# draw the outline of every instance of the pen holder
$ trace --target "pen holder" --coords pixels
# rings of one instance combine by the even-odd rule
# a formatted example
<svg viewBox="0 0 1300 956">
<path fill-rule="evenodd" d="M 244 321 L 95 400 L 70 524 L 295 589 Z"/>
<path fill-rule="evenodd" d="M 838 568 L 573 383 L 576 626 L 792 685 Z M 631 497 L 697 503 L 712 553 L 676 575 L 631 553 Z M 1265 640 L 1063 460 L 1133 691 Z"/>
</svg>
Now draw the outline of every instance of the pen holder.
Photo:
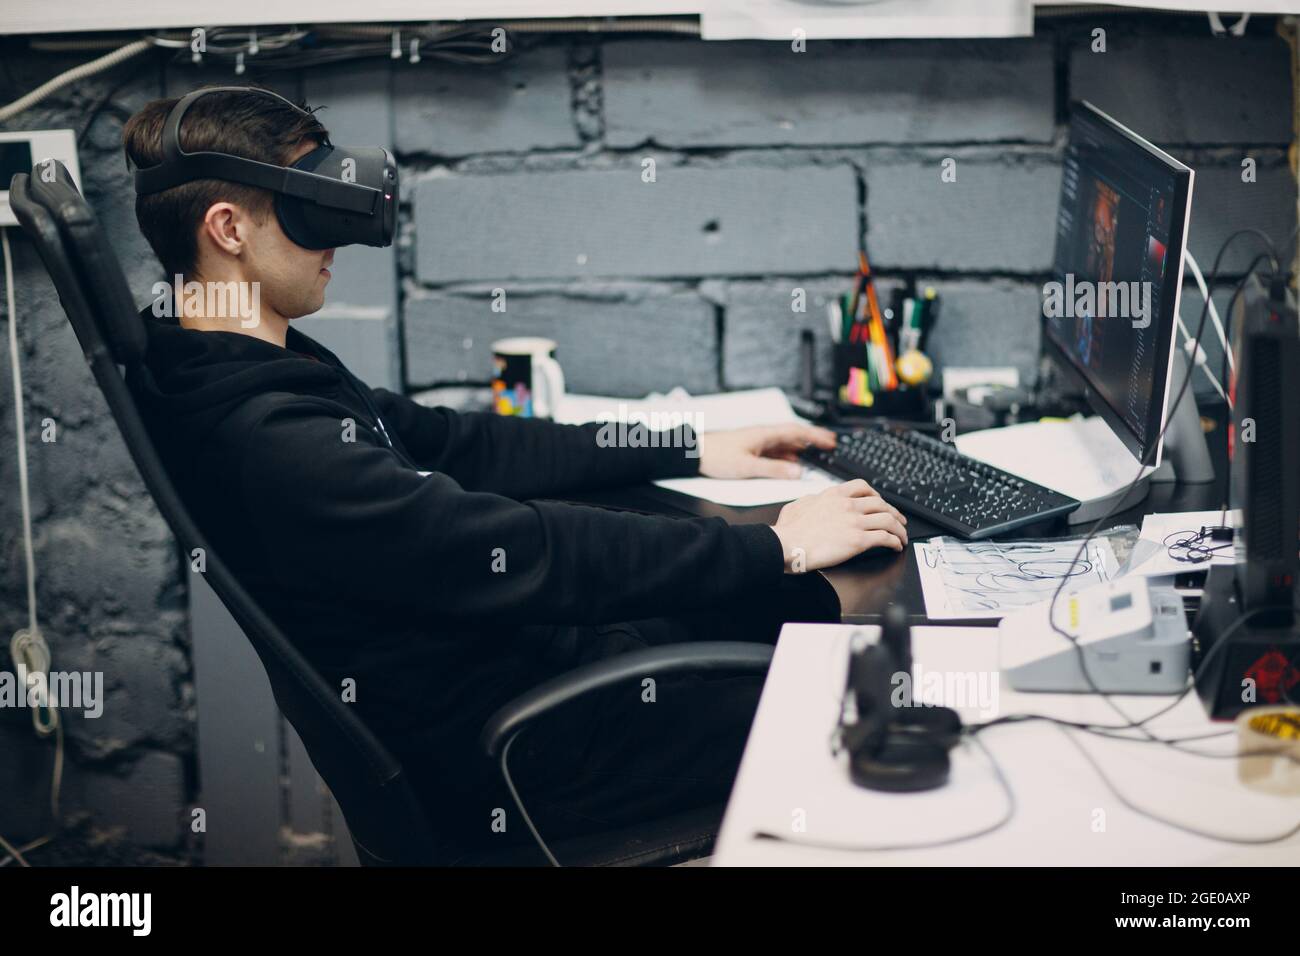
<svg viewBox="0 0 1300 956">
<path fill-rule="evenodd" d="M 852 369 L 866 370 L 867 360 L 863 345 L 834 344 L 834 392 L 836 408 L 841 412 L 859 416 L 876 416 L 899 419 L 927 420 L 929 408 L 926 398 L 926 389 L 924 385 L 916 387 L 901 385 L 895 390 L 881 390 L 873 391 L 870 405 L 861 405 L 844 401 L 839 390 L 849 383 Z"/>
</svg>

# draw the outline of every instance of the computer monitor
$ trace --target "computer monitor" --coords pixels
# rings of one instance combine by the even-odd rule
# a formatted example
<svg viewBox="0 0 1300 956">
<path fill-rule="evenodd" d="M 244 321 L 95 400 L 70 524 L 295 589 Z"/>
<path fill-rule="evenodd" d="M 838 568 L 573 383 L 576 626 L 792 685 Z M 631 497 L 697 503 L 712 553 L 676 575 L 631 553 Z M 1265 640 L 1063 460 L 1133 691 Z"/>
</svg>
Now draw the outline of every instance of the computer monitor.
<svg viewBox="0 0 1300 956">
<path fill-rule="evenodd" d="M 1053 280 L 1043 294 L 1044 349 L 1086 392 L 1089 404 L 1139 462 L 1158 466 L 1173 364 L 1173 353 L 1194 171 L 1084 101 L 1072 109 L 1057 219 Z"/>
</svg>

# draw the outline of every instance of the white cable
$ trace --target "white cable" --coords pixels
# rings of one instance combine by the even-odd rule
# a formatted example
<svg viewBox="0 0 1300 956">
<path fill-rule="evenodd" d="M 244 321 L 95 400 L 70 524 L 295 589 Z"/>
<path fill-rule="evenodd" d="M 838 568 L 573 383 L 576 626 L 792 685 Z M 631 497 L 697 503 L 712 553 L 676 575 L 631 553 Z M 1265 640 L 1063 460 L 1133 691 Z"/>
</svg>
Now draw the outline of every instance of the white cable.
<svg viewBox="0 0 1300 956">
<path fill-rule="evenodd" d="M 15 632 L 10 643 L 10 650 L 15 666 L 22 665 L 28 673 L 48 674 L 50 663 L 49 649 L 39 628 L 36 595 L 36 572 L 31 517 L 23 394 L 17 332 L 16 299 L 8 227 L 0 227 L 0 247 L 3 252 L 10 360 L 14 395 L 14 408 L 21 511 L 25 557 L 28 616 L 28 627 Z M 46 698 L 32 708 L 33 725 L 38 735 L 47 736 L 58 726 L 58 714 Z"/>
<path fill-rule="evenodd" d="M 1194 339 L 1180 315 L 1177 315 L 1177 326 L 1185 338 L 1184 349 L 1193 368 L 1199 367 L 1216 391 L 1231 408 L 1232 404 L 1223 387 L 1209 370 L 1207 356 L 1202 347 L 1194 343 Z M 1195 350 L 1194 356 L 1192 352 L 1193 346 Z"/>
<path fill-rule="evenodd" d="M 137 40 L 105 55 L 69 70 L 56 76 L 20 98 L 0 108 L 0 122 L 6 121 L 29 108 L 65 86 L 105 71 L 153 47 L 150 40 Z"/>
<path fill-rule="evenodd" d="M 0 247 L 3 251 L 10 359 L 12 373 L 21 509 L 25 547 L 27 587 L 28 623 L 29 631 L 38 632 L 36 605 L 34 552 L 32 544 L 31 518 L 26 454 L 22 380 L 18 351 L 19 346 L 16 329 L 16 302 L 11 253 L 7 227 L 0 227 Z"/>
<path fill-rule="evenodd" d="M 37 624 L 34 551 L 31 520 L 20 364 L 18 354 L 16 299 L 11 252 L 7 227 L 0 226 L 0 248 L 3 254 L 9 346 L 15 402 L 16 438 L 26 565 L 29 627 L 14 633 L 9 650 L 16 666 L 21 662 L 30 674 L 36 670 L 48 674 L 50 659 L 49 650 Z M 57 709 L 49 705 L 48 698 L 43 705 L 32 708 L 33 725 L 39 736 L 56 733 L 56 747 L 50 798 L 50 808 L 56 833 L 60 823 L 60 798 L 64 761 L 64 735 Z M 23 867 L 30 866 L 22 854 L 52 841 L 54 834 L 49 834 L 18 848 L 0 836 L 0 846 L 8 853 L 0 862 L 0 867 L 15 859 Z M 40 719 L 43 711 L 49 716 L 47 720 Z"/>
<path fill-rule="evenodd" d="M 1235 374 L 1235 362 L 1232 352 L 1227 343 L 1225 329 L 1218 313 L 1199 265 L 1189 250 L 1185 254 L 1185 262 L 1190 268 L 1200 291 L 1208 305 L 1209 313 L 1212 323 L 1228 361 L 1230 374 Z M 1184 334 L 1188 331 L 1184 328 Z M 1192 336 L 1188 336 L 1189 342 Z"/>
</svg>

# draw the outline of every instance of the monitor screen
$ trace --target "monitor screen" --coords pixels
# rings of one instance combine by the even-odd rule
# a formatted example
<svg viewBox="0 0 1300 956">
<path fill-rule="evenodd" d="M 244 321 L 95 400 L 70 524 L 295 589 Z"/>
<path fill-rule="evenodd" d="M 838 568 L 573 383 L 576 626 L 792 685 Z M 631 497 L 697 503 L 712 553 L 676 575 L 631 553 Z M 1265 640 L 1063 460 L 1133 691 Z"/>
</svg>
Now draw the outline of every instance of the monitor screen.
<svg viewBox="0 0 1300 956">
<path fill-rule="evenodd" d="M 1045 338 L 1058 361 L 1064 361 L 1086 384 L 1091 405 L 1138 460 L 1154 465 L 1158 459 L 1169 380 L 1193 171 L 1084 102 L 1073 109 L 1065 156 L 1057 222 L 1053 280 L 1044 290 L 1043 309 Z"/>
<path fill-rule="evenodd" d="M 16 173 L 31 173 L 33 163 L 30 142 L 19 140 L 13 141 L 0 141 L 0 190 L 8 190 L 11 179 Z"/>
</svg>

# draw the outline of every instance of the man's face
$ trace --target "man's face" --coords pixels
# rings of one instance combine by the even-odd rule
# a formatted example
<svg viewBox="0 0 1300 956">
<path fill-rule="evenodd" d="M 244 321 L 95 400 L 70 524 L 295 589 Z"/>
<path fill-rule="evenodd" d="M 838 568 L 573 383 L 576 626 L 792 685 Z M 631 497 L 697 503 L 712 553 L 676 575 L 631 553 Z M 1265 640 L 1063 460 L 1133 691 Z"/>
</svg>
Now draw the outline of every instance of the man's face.
<svg viewBox="0 0 1300 956">
<path fill-rule="evenodd" d="M 261 223 L 251 222 L 248 230 L 244 263 L 245 280 L 259 282 L 261 305 L 290 320 L 319 311 L 324 302 L 325 287 L 332 276 L 328 268 L 334 259 L 335 249 L 310 250 L 297 245 L 286 236 L 275 214 L 271 211 Z M 289 160 L 289 166 L 315 147 L 315 143 L 307 142 L 295 149 Z"/>
</svg>

